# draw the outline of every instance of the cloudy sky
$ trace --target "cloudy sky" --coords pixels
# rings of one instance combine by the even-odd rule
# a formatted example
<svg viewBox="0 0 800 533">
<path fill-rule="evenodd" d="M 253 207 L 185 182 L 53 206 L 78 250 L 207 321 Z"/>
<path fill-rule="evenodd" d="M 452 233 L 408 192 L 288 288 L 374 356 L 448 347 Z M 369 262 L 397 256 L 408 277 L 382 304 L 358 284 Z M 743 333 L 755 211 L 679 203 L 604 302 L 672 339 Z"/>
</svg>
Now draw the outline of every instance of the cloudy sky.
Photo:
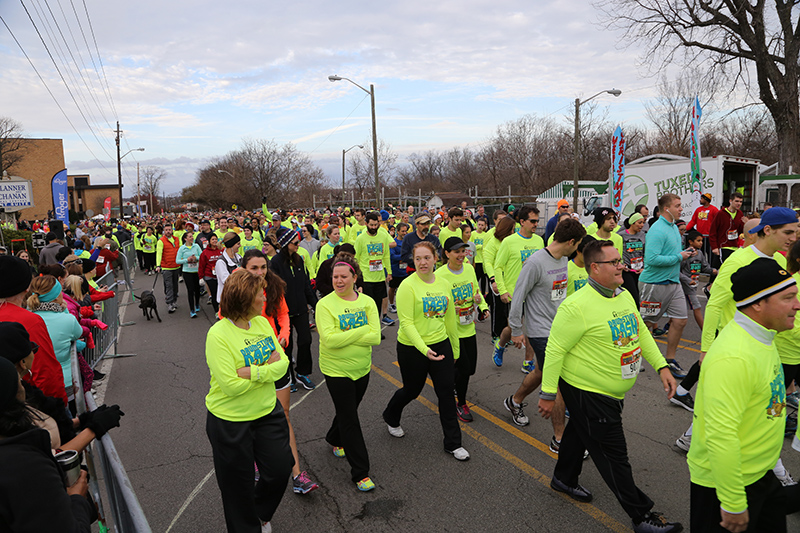
<svg viewBox="0 0 800 533">
<path fill-rule="evenodd" d="M 640 76 L 635 51 L 619 46 L 619 36 L 595 25 L 599 14 L 587 2 L 501 0 L 407 0 L 383 3 L 308 1 L 285 2 L 184 0 L 121 2 L 85 0 L 113 102 L 113 110 L 90 58 L 96 55 L 83 0 L 24 0 L 0 2 L 0 13 L 84 141 L 80 139 L 6 28 L 0 24 L 0 114 L 18 120 L 29 137 L 63 138 L 69 173 L 91 172 L 93 183 L 117 181 L 112 128 L 118 117 L 123 131 L 122 150 L 145 147 L 123 159 L 127 195 L 135 186 L 135 163 L 161 166 L 170 173 L 164 187 L 169 194 L 190 184 L 197 169 L 209 159 L 237 148 L 245 136 L 294 143 L 324 169 L 334 183 L 340 179 L 342 149 L 366 142 L 371 127 L 369 96 L 347 81 L 331 83 L 326 76 L 337 73 L 366 87 L 375 84 L 378 135 L 403 157 L 413 152 L 463 145 L 480 146 L 500 124 L 529 112 L 561 118 L 575 98 L 617 87 L 624 92 L 618 99 L 606 94 L 597 101 L 609 109 L 608 119 L 623 124 L 641 121 L 643 101 L 653 96 L 656 80 Z M 59 66 L 57 71 L 27 14 L 26 7 Z M 82 117 L 60 77 L 64 77 L 86 118 Z"/>
</svg>

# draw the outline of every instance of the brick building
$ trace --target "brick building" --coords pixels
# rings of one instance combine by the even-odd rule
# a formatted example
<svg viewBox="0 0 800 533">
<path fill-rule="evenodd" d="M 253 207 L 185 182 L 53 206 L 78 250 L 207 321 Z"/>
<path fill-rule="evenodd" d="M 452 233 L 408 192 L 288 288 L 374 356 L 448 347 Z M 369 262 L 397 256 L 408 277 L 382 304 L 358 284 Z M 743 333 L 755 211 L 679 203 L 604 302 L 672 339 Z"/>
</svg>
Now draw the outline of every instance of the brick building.
<svg viewBox="0 0 800 533">
<path fill-rule="evenodd" d="M 24 157 L 7 171 L 10 176 L 18 176 L 32 181 L 34 207 L 20 210 L 20 218 L 28 220 L 42 220 L 47 218 L 48 211 L 53 209 L 51 181 L 55 174 L 66 168 L 64 156 L 63 143 L 61 139 L 24 139 Z M 70 210 L 76 213 L 90 209 L 96 214 L 102 213 L 103 203 L 106 197 L 112 197 L 112 216 L 119 216 L 119 189 L 117 185 L 91 185 L 89 175 L 68 175 L 68 183 L 70 199 Z"/>
</svg>

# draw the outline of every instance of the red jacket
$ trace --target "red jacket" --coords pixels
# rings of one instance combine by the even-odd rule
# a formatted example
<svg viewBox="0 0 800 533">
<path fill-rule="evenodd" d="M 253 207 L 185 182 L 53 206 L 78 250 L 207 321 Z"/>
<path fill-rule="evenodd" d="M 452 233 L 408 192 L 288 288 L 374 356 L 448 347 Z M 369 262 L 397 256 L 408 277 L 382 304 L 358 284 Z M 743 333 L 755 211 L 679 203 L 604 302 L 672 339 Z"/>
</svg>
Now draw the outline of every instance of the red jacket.
<svg viewBox="0 0 800 533">
<path fill-rule="evenodd" d="M 207 277 L 216 279 L 215 266 L 217 261 L 225 251 L 222 249 L 213 249 L 208 247 L 203 250 L 199 260 L 198 271 L 200 278 L 207 278 Z"/>
<path fill-rule="evenodd" d="M 0 321 L 18 322 L 23 325 L 28 332 L 31 341 L 37 344 L 39 348 L 35 355 L 30 374 L 26 375 L 23 379 L 37 386 L 47 396 L 59 398 L 67 405 L 67 399 L 62 368 L 54 353 L 54 349 L 44 320 L 38 315 L 11 303 L 0 303 Z"/>
<path fill-rule="evenodd" d="M 743 223 L 742 219 L 743 215 L 741 210 L 736 211 L 735 216 L 731 216 L 730 212 L 726 208 L 722 208 L 712 220 L 709 232 L 710 245 L 712 250 L 726 247 L 731 248 L 737 248 L 739 237 L 743 230 Z"/>
<path fill-rule="evenodd" d="M 697 230 L 704 236 L 709 236 L 712 222 L 719 210 L 712 205 L 697 207 L 686 229 L 688 231 L 696 227 Z"/>
<path fill-rule="evenodd" d="M 99 278 L 103 276 L 107 271 L 111 269 L 111 263 L 119 258 L 119 252 L 112 252 L 111 250 L 103 248 L 100 251 L 98 256 L 96 260 L 97 276 L 95 277 Z"/>
</svg>

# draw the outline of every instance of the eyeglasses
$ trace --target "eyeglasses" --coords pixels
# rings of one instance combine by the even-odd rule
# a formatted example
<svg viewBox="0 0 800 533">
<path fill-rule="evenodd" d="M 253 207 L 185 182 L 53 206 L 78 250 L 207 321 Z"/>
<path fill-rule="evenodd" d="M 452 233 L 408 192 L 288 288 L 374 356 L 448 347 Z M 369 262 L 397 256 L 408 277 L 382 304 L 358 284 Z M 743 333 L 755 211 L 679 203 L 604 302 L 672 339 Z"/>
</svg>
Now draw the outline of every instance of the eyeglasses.
<svg viewBox="0 0 800 533">
<path fill-rule="evenodd" d="M 609 264 L 616 268 L 617 267 L 622 263 L 622 259 L 613 259 L 615 260 L 603 261 L 594 261 L 594 263 Z"/>
<path fill-rule="evenodd" d="M 528 222 L 530 222 L 535 225 L 538 225 L 539 221 L 539 219 L 537 218 L 535 219 L 528 219 Z"/>
<path fill-rule="evenodd" d="M 64 262 L 63 265 L 66 266 L 73 264 L 82 265 L 83 262 L 81 258 L 77 258 L 77 259 L 70 261 Z"/>
</svg>

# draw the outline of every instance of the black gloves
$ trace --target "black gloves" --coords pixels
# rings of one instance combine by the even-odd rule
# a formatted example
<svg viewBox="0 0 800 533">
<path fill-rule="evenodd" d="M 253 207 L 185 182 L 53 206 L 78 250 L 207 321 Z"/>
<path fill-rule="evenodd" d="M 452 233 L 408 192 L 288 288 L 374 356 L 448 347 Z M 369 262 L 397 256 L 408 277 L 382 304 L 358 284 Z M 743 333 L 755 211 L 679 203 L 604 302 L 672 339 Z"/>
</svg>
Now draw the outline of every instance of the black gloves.
<svg viewBox="0 0 800 533">
<path fill-rule="evenodd" d="M 80 423 L 90 429 L 95 433 L 97 438 L 101 437 L 109 430 L 120 425 L 120 417 L 125 415 L 117 405 L 108 406 L 104 404 L 99 407 L 94 411 L 85 413 L 79 416 Z"/>
</svg>

